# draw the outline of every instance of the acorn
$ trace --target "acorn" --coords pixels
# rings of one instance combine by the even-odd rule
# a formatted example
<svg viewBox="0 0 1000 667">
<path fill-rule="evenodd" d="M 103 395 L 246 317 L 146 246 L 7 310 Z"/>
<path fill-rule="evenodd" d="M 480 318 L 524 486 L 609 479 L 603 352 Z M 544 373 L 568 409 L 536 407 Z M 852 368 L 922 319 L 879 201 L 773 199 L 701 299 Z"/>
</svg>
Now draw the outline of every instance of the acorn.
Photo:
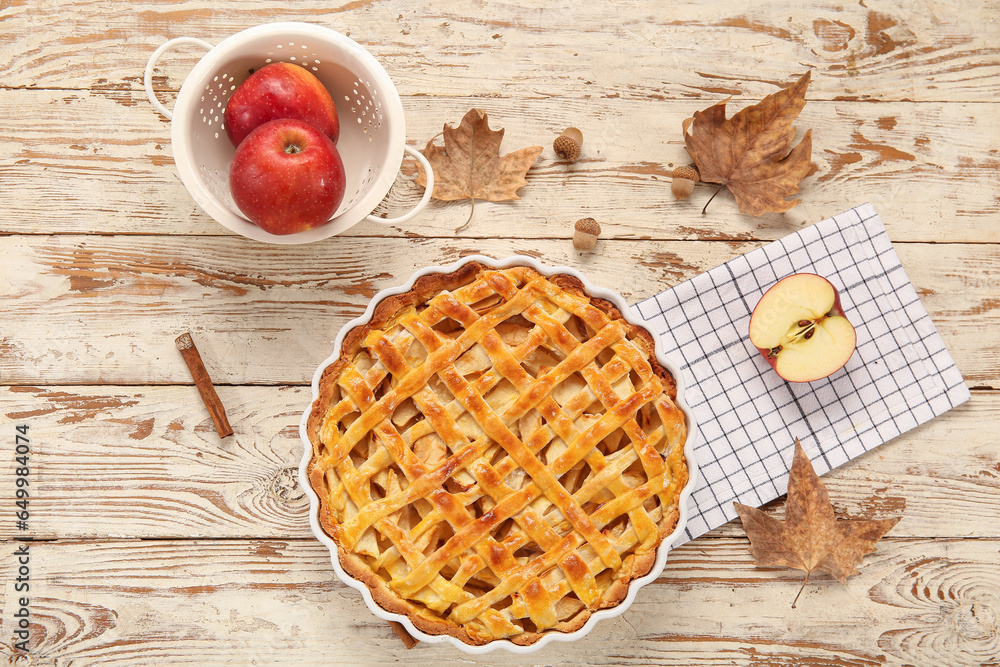
<svg viewBox="0 0 1000 667">
<path fill-rule="evenodd" d="M 701 179 L 697 170 L 694 166 L 676 167 L 671 174 L 672 178 L 671 190 L 676 199 L 686 199 L 693 191 L 694 184 Z"/>
<path fill-rule="evenodd" d="M 594 218 L 584 218 L 577 221 L 574 226 L 573 246 L 580 251 L 588 251 L 593 249 L 601 232 L 601 227 Z"/>
<path fill-rule="evenodd" d="M 553 148 L 557 156 L 562 159 L 570 162 L 574 162 L 579 159 L 583 140 L 582 132 L 574 126 L 566 129 L 553 141 Z"/>
</svg>

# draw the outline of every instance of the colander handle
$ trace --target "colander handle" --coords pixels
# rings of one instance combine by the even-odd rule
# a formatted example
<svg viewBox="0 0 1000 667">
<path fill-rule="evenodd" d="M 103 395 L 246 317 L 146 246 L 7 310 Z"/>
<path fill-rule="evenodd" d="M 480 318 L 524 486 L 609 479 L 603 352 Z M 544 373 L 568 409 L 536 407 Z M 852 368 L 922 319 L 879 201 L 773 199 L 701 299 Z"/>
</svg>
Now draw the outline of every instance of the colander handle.
<svg viewBox="0 0 1000 667">
<path fill-rule="evenodd" d="M 406 223 L 417 215 L 425 208 L 431 197 L 434 186 L 434 175 L 432 167 L 426 158 L 417 150 L 409 146 L 404 146 L 404 151 L 419 162 L 423 168 L 426 175 L 426 186 L 425 191 L 421 199 L 410 211 L 403 215 L 395 218 L 384 218 L 368 215 L 365 219 L 369 221 L 388 225 Z"/>
<path fill-rule="evenodd" d="M 152 78 L 153 70 L 159 59 L 164 52 L 179 45 L 188 44 L 200 46 L 208 50 L 212 49 L 213 45 L 201 39 L 190 37 L 178 37 L 169 40 L 156 49 L 151 55 L 146 66 L 144 76 L 144 85 L 147 96 L 152 106 L 161 114 L 169 120 L 172 120 L 172 112 L 163 105 L 156 97 L 152 84 Z"/>
</svg>

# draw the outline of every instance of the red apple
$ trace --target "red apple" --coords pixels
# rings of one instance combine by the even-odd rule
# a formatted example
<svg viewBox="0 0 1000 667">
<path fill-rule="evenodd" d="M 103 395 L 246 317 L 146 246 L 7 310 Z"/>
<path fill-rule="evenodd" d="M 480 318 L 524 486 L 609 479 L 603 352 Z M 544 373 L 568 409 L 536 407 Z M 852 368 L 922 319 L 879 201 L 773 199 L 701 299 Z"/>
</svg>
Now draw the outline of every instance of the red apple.
<svg viewBox="0 0 1000 667">
<path fill-rule="evenodd" d="M 344 165 L 336 146 L 325 134 L 309 123 L 294 119 L 280 119 L 268 122 L 256 128 L 238 147 L 231 165 L 229 181 L 233 198 L 238 207 L 251 221 L 272 234 L 284 235 L 315 228 L 329 221 L 344 197 L 346 181 Z"/>
<path fill-rule="evenodd" d="M 336 107 L 330 94 L 317 77 L 303 67 L 287 63 L 279 62 L 269 64 L 256 71 L 235 90 L 224 111 L 224 122 L 227 135 L 234 146 L 238 146 L 255 128 L 269 121 L 284 118 L 293 118 L 303 120 L 314 125 L 327 135 L 334 143 L 338 142 L 340 127 Z"/>
<path fill-rule="evenodd" d="M 749 326 L 750 341 L 763 355 L 781 377 L 792 382 L 809 382 L 827 377 L 844 366 L 853 354 L 856 346 L 856 332 L 844 313 L 837 290 L 826 278 L 810 273 L 797 273 L 784 278 L 770 288 L 762 297 L 753 311 Z"/>
</svg>

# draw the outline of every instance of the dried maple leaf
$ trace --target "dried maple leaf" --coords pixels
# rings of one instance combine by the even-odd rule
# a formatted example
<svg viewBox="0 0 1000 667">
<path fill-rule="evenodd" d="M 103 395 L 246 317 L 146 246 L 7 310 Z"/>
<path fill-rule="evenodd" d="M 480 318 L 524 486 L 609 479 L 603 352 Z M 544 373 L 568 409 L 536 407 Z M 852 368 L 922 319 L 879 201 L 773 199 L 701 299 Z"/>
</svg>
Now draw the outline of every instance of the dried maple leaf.
<svg viewBox="0 0 1000 667">
<path fill-rule="evenodd" d="M 720 184 L 731 191 L 741 212 L 757 216 L 767 212 L 784 212 L 799 203 L 799 199 L 788 201 L 787 197 L 798 192 L 798 184 L 811 170 L 811 130 L 807 131 L 799 144 L 792 148 L 795 132 L 791 124 L 805 105 L 804 95 L 810 79 L 809 71 L 791 86 L 766 97 L 758 104 L 742 109 L 730 119 L 726 119 L 726 100 L 695 114 L 683 123 L 686 149 L 696 164 L 702 181 Z"/>
<path fill-rule="evenodd" d="M 465 199 L 495 201 L 518 199 L 516 191 L 526 184 L 525 174 L 542 150 L 542 146 L 531 146 L 500 156 L 500 147 L 504 133 L 503 129 L 493 130 L 489 128 L 487 115 L 482 110 L 472 109 L 465 115 L 457 128 L 445 124 L 443 131 L 444 149 L 434 144 L 433 137 L 422 151 L 434 170 L 434 185 L 432 197 L 446 201 Z M 426 176 L 422 171 L 417 179 L 417 184 L 426 187 Z"/>
<path fill-rule="evenodd" d="M 815 472 L 798 439 L 796 439 L 794 457 L 789 479 L 784 521 L 780 521 L 753 507 L 734 502 L 750 542 L 750 551 L 759 567 L 789 567 L 803 570 L 807 573 L 802 588 L 808 581 L 810 573 L 816 570 L 828 572 L 842 583 L 846 583 L 846 577 L 859 573 L 857 567 L 864 555 L 874 551 L 876 542 L 899 521 L 900 517 L 878 520 L 848 520 L 836 518 L 825 486 Z"/>
</svg>

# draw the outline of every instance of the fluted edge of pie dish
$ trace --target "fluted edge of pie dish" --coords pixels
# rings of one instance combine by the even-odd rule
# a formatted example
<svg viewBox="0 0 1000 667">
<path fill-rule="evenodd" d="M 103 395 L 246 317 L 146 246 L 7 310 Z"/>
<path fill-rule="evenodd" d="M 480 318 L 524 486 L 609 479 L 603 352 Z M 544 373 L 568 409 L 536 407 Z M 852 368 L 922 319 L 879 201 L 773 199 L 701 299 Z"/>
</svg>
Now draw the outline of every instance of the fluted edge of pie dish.
<svg viewBox="0 0 1000 667">
<path fill-rule="evenodd" d="M 645 328 L 645 323 L 635 317 L 625 299 L 615 291 L 592 284 L 579 270 L 564 266 L 548 266 L 531 257 L 515 255 L 500 260 L 474 254 L 447 266 L 430 266 L 417 271 L 403 284 L 382 290 L 371 299 L 364 313 L 343 325 L 335 339 L 332 354 L 319 365 L 312 378 L 311 400 L 300 421 L 299 431 L 304 450 L 299 467 L 299 483 L 309 500 L 309 518 L 310 528 L 319 541 L 329 548 L 334 571 L 342 582 L 360 592 L 367 606 L 375 616 L 384 620 L 398 622 L 417 640 L 431 644 L 448 643 L 468 654 L 484 654 L 499 649 L 518 654 L 529 654 L 554 641 L 566 642 L 578 640 L 587 635 L 599 621 L 620 616 L 630 607 L 640 589 L 657 578 L 664 568 L 668 552 L 683 535 L 691 511 L 690 498 L 700 475 L 693 451 L 698 427 L 685 399 L 685 382 L 679 366 L 663 354 L 659 337 L 651 333 L 656 359 L 673 376 L 677 391 L 675 403 L 686 417 L 687 430 L 684 452 L 688 473 L 688 480 L 679 497 L 677 522 L 672 532 L 660 542 L 654 563 L 648 573 L 631 581 L 626 596 L 614 607 L 596 610 L 580 629 L 566 633 L 549 633 L 530 645 L 520 645 L 503 638 L 481 645 L 470 645 L 448 634 L 431 635 L 418 629 L 407 616 L 387 611 L 376 603 L 369 588 L 346 572 L 341 565 L 336 542 L 324 531 L 319 522 L 320 500 L 309 481 L 308 468 L 313 455 L 307 427 L 314 403 L 320 394 L 320 381 L 325 369 L 339 358 L 344 338 L 349 331 L 370 321 L 378 304 L 386 298 L 409 291 L 418 279 L 429 274 L 454 272 L 469 262 L 477 262 L 499 269 L 517 266 L 527 266 L 548 277 L 565 273 L 580 280 L 589 295 L 612 302 L 624 319 L 634 325 Z"/>
</svg>

